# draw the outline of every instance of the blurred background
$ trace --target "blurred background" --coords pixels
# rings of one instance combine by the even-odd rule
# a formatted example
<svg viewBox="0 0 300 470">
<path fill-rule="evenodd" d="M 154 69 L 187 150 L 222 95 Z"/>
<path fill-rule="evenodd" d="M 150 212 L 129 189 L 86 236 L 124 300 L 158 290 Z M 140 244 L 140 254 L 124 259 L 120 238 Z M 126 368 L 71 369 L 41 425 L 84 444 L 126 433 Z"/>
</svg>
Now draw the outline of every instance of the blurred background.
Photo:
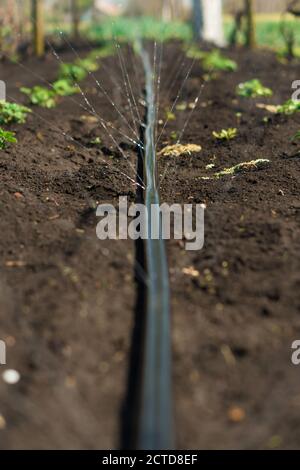
<svg viewBox="0 0 300 470">
<path fill-rule="evenodd" d="M 192 38 L 195 19 L 199 22 L 201 18 L 196 18 L 195 8 L 201 3 L 203 10 L 212 8 L 213 3 L 218 3 L 222 9 L 224 34 L 227 43 L 236 44 L 243 44 L 242 28 L 243 14 L 249 3 L 255 16 L 256 45 L 279 49 L 285 47 L 287 41 L 293 41 L 295 47 L 299 47 L 300 41 L 300 21 L 298 16 L 288 14 L 287 10 L 292 8 L 300 14 L 299 0 L 201 0 L 130 0 L 0 0 L 0 50 L 13 55 L 21 45 L 29 45 L 37 19 L 34 14 L 37 4 L 44 19 L 43 25 L 39 26 L 49 35 L 55 35 L 59 29 L 69 33 L 78 38 L 81 33 L 96 39 L 108 39 L 112 37 L 127 38 L 130 33 L 135 34 L 137 30 L 146 37 L 157 37 L 158 31 L 166 37 L 176 37 L 187 40 Z M 282 26 L 283 21 L 285 32 Z"/>
</svg>

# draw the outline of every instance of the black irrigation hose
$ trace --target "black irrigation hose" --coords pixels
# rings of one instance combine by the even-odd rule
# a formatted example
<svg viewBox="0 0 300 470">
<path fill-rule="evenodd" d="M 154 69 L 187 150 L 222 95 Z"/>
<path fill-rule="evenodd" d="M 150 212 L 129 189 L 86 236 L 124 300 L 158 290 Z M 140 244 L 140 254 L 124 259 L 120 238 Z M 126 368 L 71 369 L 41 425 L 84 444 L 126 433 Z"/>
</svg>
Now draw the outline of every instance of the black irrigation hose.
<svg viewBox="0 0 300 470">
<path fill-rule="evenodd" d="M 152 450 L 172 449 L 174 445 L 173 440 L 173 416 L 171 377 L 171 351 L 170 328 L 170 304 L 168 266 L 164 240 L 162 238 L 162 223 L 161 214 L 157 210 L 154 222 L 149 216 L 148 225 L 148 236 L 145 242 L 145 252 L 147 276 L 146 297 L 146 312 L 142 369 L 140 407 L 138 419 L 137 440 L 137 448 L 142 449 Z M 159 193 L 157 188 L 155 134 L 155 100 L 152 68 L 149 54 L 139 42 L 137 49 L 143 63 L 146 81 L 146 93 L 145 97 L 147 109 L 147 115 L 144 142 L 144 181 L 145 185 L 144 202 L 150 215 L 151 206 L 159 207 Z M 150 234 L 154 224 L 159 228 L 159 239 L 152 239 Z"/>
</svg>

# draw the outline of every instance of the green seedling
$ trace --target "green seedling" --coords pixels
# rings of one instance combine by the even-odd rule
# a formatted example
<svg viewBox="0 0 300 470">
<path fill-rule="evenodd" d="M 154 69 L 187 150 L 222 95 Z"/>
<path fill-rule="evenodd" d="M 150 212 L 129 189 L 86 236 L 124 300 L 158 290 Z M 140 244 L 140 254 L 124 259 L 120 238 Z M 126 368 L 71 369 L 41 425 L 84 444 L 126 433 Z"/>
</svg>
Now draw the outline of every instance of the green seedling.
<svg viewBox="0 0 300 470">
<path fill-rule="evenodd" d="M 89 72 L 94 72 L 98 70 L 99 68 L 99 64 L 94 60 L 92 56 L 82 59 L 78 59 L 76 62 L 76 65 L 85 70 Z"/>
<path fill-rule="evenodd" d="M 300 140 L 300 131 L 296 131 L 298 132 L 293 136 L 291 140 Z"/>
<path fill-rule="evenodd" d="M 71 63 L 64 63 L 66 64 L 61 64 L 59 74 L 59 78 L 62 79 L 68 79 L 77 82 L 81 81 L 86 78 L 88 71 L 80 65 Z"/>
<path fill-rule="evenodd" d="M 179 135 L 178 132 L 174 131 L 173 130 L 170 134 L 170 138 L 173 140 L 178 140 Z"/>
<path fill-rule="evenodd" d="M 197 46 L 193 45 L 187 50 L 186 55 L 189 58 L 194 59 L 198 59 L 202 60 L 204 58 L 206 53 L 205 52 L 200 50 Z"/>
<path fill-rule="evenodd" d="M 17 143 L 17 139 L 15 137 L 15 133 L 13 132 L 5 131 L 4 129 L 0 128 L 0 149 L 5 149 L 9 143 Z"/>
<path fill-rule="evenodd" d="M 29 97 L 30 99 L 31 104 L 40 106 L 46 108 L 53 108 L 57 105 L 56 98 L 56 94 L 54 90 L 50 90 L 44 87 L 40 86 L 35 86 L 32 88 L 21 88 L 21 91 Z"/>
<path fill-rule="evenodd" d="M 214 131 L 212 134 L 218 140 L 224 141 L 228 141 L 233 139 L 237 137 L 238 132 L 236 128 L 230 128 L 226 130 L 224 129 L 219 132 Z"/>
<path fill-rule="evenodd" d="M 96 145 L 100 145 L 101 143 L 101 139 L 98 137 L 97 137 L 89 142 L 91 143 L 89 144 Z"/>
<path fill-rule="evenodd" d="M 180 111 L 184 111 L 186 110 L 188 106 L 186 102 L 181 102 L 183 103 L 178 103 L 176 106 L 176 110 Z"/>
<path fill-rule="evenodd" d="M 32 111 L 28 108 L 24 106 L 14 103 L 10 103 L 3 100 L 1 100 L 0 103 L 0 124 L 4 124 L 17 123 L 21 124 L 25 123 L 27 115 L 27 114 L 31 112 Z"/>
<path fill-rule="evenodd" d="M 222 55 L 220 51 L 218 49 L 214 49 L 214 50 L 208 53 L 204 53 L 204 58 L 203 56 L 202 62 L 203 68 L 207 71 L 228 71 L 233 72 L 237 70 L 237 63 L 232 60 Z"/>
<path fill-rule="evenodd" d="M 240 124 L 242 119 L 242 113 L 240 112 L 236 112 L 235 114 L 238 124 Z"/>
<path fill-rule="evenodd" d="M 111 56 L 115 54 L 114 46 L 111 44 L 107 44 L 107 45 L 101 48 L 91 52 L 91 53 L 89 56 L 89 58 L 93 60 L 97 60 L 103 58 L 105 58 Z"/>
<path fill-rule="evenodd" d="M 79 92 L 79 88 L 73 84 L 70 80 L 64 79 L 60 79 L 53 83 L 53 88 L 56 94 L 60 96 L 70 96 Z"/>
<path fill-rule="evenodd" d="M 263 159 L 257 159 L 259 160 L 255 160 L 241 163 L 229 168 L 225 169 L 222 171 L 214 174 L 215 179 L 216 178 L 220 178 L 226 176 L 234 176 L 241 173 L 245 173 L 258 170 L 264 169 L 269 167 L 271 162 L 269 161 L 271 160 Z"/>
<path fill-rule="evenodd" d="M 264 116 L 262 120 L 263 124 L 268 124 L 271 120 L 271 118 L 267 116 Z"/>
<path fill-rule="evenodd" d="M 187 58 L 198 59 L 202 61 L 203 68 L 207 71 L 213 72 L 214 71 L 230 71 L 232 72 L 237 70 L 237 63 L 221 54 L 220 49 L 214 49 L 209 52 L 202 51 L 195 46 L 193 46 L 186 52 Z"/>
<path fill-rule="evenodd" d="M 172 121 L 176 120 L 176 115 L 170 110 L 166 109 L 166 118 L 168 121 Z"/>
<path fill-rule="evenodd" d="M 277 112 L 278 114 L 291 115 L 295 113 L 300 111 L 300 102 L 291 99 L 287 101 L 282 105 L 277 107 Z"/>
<path fill-rule="evenodd" d="M 237 88 L 237 94 L 240 96 L 248 98 L 265 97 L 269 97 L 273 95 L 273 93 L 271 89 L 263 86 L 259 79 L 255 79 L 242 83 L 240 83 Z"/>
</svg>

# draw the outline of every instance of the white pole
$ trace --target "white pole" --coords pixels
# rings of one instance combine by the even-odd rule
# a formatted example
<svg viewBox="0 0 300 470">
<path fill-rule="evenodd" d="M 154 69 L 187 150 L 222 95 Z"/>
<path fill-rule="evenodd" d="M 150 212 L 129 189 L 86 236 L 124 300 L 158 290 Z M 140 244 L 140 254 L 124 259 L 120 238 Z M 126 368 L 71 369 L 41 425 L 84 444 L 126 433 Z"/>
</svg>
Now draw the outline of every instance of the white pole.
<svg viewBox="0 0 300 470">
<path fill-rule="evenodd" d="M 222 4 L 222 0 L 202 0 L 203 6 L 203 18 L 204 22 L 203 35 L 203 39 L 207 41 L 212 42 L 219 46 L 224 46 L 225 42 L 223 25 Z"/>
</svg>

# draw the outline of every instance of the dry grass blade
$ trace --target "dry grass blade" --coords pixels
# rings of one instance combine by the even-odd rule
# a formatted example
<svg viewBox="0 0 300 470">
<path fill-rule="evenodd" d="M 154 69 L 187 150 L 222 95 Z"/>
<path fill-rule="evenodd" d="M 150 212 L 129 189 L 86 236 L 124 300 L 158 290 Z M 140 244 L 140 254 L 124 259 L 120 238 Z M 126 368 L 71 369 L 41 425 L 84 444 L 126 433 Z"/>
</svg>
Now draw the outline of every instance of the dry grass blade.
<svg viewBox="0 0 300 470">
<path fill-rule="evenodd" d="M 180 144 L 175 144 L 173 145 L 169 145 L 163 148 L 159 153 L 159 155 L 164 156 L 171 156 L 176 157 L 184 155 L 190 155 L 193 153 L 197 153 L 201 151 L 202 147 L 198 145 L 192 144 L 188 144 L 184 145 Z"/>
</svg>

